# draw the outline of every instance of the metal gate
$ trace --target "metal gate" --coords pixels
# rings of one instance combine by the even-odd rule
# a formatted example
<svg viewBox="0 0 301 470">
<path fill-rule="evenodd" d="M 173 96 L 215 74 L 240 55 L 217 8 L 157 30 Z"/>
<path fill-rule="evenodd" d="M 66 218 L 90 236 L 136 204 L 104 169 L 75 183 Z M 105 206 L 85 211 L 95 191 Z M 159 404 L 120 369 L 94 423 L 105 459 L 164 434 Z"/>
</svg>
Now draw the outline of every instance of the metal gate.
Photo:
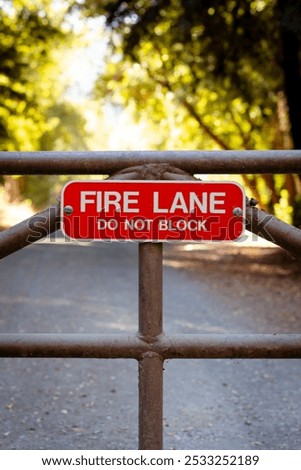
<svg viewBox="0 0 301 470">
<path fill-rule="evenodd" d="M 71 334 L 0 334 L 0 357 L 117 358 L 137 359 L 139 367 L 139 449 L 163 449 L 163 364 L 166 359 L 197 358 L 301 358 L 301 334 L 188 334 L 164 335 L 162 325 L 163 321 L 162 302 L 162 243 L 143 242 L 138 244 L 139 254 L 139 326 L 137 335 Z M 208 152 L 197 151 L 137 152 L 0 152 L 0 174 L 49 174 L 107 174 L 116 179 L 191 179 L 193 174 L 301 173 L 301 151 L 238 151 Z M 0 259 L 60 229 L 60 210 L 57 204 L 0 234 Z M 250 199 L 247 204 L 246 219 L 247 229 L 279 245 L 301 260 L 301 231 L 256 208 L 256 201 Z"/>
</svg>

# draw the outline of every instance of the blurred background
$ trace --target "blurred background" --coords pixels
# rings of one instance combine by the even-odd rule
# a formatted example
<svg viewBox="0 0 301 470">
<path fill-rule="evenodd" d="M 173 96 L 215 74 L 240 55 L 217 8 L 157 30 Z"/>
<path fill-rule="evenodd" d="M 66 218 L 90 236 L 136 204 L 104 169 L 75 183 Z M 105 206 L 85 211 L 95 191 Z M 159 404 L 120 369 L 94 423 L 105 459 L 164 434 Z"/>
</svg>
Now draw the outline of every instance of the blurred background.
<svg viewBox="0 0 301 470">
<path fill-rule="evenodd" d="M 5 151 L 151 149 L 254 150 L 301 148 L 301 2 L 297 0 L 136 0 L 38 0 L 0 0 L 0 150 Z M 0 227 L 4 228 L 54 202 L 68 176 L 14 176 L 0 177 Z M 294 225 L 301 227 L 301 186 L 300 175 L 274 175 L 223 176 L 241 181 L 249 196 L 259 200 L 261 208 Z"/>
</svg>

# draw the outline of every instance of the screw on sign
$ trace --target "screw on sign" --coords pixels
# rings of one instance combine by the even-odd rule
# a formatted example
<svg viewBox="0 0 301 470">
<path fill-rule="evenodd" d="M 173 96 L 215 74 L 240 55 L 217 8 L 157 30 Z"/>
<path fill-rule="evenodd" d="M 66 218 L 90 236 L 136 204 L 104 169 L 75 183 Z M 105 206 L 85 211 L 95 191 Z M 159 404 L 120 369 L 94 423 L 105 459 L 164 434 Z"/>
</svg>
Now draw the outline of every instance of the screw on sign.
<svg viewBox="0 0 301 470">
<path fill-rule="evenodd" d="M 226 241 L 239 239 L 244 230 L 245 198 L 244 192 L 240 185 L 234 182 L 172 181 L 72 181 L 63 188 L 62 195 L 62 210 L 63 218 L 62 229 L 67 238 L 78 239 L 122 241 Z"/>
</svg>

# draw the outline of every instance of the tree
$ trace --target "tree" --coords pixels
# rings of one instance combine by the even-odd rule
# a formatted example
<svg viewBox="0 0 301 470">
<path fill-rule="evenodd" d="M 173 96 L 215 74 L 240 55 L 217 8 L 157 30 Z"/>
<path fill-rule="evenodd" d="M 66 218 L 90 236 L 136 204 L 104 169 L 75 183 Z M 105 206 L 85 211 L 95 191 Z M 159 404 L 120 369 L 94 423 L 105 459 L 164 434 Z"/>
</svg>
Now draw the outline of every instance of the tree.
<svg viewBox="0 0 301 470">
<path fill-rule="evenodd" d="M 301 43 L 301 2 L 294 0 L 278 0 L 277 4 L 279 16 L 280 35 L 282 43 L 282 66 L 284 74 L 284 86 L 288 104 L 291 127 L 291 131 L 294 147 L 301 150 L 301 134 L 300 130 L 301 116 L 301 69 L 300 65 Z"/>
<path fill-rule="evenodd" d="M 32 150 L 38 148 L 40 137 L 49 126 L 45 119 L 45 111 L 53 98 L 51 90 L 55 88 L 45 79 L 53 63 L 52 50 L 58 48 L 66 38 L 62 30 L 51 21 L 44 9 L 40 10 L 32 6 L 31 1 L 27 7 L 24 2 L 5 2 L 0 12 L 0 145 L 2 150 Z"/>
<path fill-rule="evenodd" d="M 0 149 L 10 151 L 22 151 L 63 149 L 85 149 L 85 120 L 73 106 L 62 98 L 64 89 L 59 77 L 61 72 L 58 52 L 71 46 L 74 39 L 71 28 L 66 26 L 66 14 L 68 3 L 61 13 L 54 12 L 52 2 L 44 1 L 38 2 L 31 0 L 0 1 Z M 5 176 L 3 182 L 8 200 L 13 201 L 29 197 L 37 208 L 49 201 L 57 177 L 42 176 L 38 178 L 29 176 Z"/>
<path fill-rule="evenodd" d="M 112 48 L 107 63 L 107 72 L 97 84 L 98 96 L 108 96 L 121 106 L 131 106 L 140 117 L 149 116 L 165 133 L 159 146 L 171 145 L 171 126 L 176 126 L 177 141 L 173 145 L 188 146 L 197 148 L 250 149 L 284 148 L 291 145 L 289 117 L 292 131 L 295 125 L 294 115 L 288 94 L 287 51 L 283 38 L 290 22 L 287 15 L 289 7 L 299 14 L 299 2 L 291 0 L 287 3 L 281 0 L 227 0 L 223 2 L 216 0 L 157 0 L 153 2 L 112 0 L 101 2 L 88 0 L 80 3 L 88 15 L 106 14 L 107 24 L 112 32 Z M 265 209 L 290 211 L 297 206 L 300 192 L 300 182 L 295 175 L 281 176 L 265 175 L 261 176 L 245 175 L 244 182 Z M 298 34 L 289 27 L 291 36 Z M 288 104 L 291 110 L 287 114 Z M 297 107 L 301 110 L 301 102 Z"/>
</svg>

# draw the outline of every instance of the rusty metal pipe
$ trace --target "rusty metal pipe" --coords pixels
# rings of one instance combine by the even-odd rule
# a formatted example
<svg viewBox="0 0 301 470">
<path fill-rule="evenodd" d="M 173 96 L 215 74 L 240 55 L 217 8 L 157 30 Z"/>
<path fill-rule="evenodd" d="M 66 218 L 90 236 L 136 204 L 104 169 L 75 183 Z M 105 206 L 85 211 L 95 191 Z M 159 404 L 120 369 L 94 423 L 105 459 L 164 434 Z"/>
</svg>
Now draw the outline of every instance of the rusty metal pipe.
<svg viewBox="0 0 301 470">
<path fill-rule="evenodd" d="M 163 449 L 163 359 L 159 354 L 151 352 L 147 352 L 139 362 L 139 449 L 144 450 L 158 450 Z"/>
<path fill-rule="evenodd" d="M 139 449 L 163 449 L 163 360 L 159 352 L 146 351 L 142 356 L 139 363 Z M 138 335 L 145 343 L 150 344 L 155 343 L 161 339 L 162 331 L 162 243 L 139 243 L 139 328 Z"/>
<path fill-rule="evenodd" d="M 138 334 L 145 342 L 152 342 L 156 341 L 158 336 L 162 334 L 162 249 L 162 243 L 139 243 L 139 330 Z"/>
<path fill-rule="evenodd" d="M 170 335 L 162 338 L 158 346 L 155 344 L 153 349 L 159 352 L 164 359 L 213 359 L 218 358 L 222 359 L 233 358 L 249 359 L 278 358 L 301 358 L 301 335 L 297 334 L 199 334 L 185 334 L 181 335 Z"/>
<path fill-rule="evenodd" d="M 145 343 L 134 335 L 115 334 L 117 335 L 103 334 L 22 334 L 1 333 L 0 336 L 0 357 L 25 357 L 74 358 L 124 358 L 139 359 L 147 349 Z"/>
<path fill-rule="evenodd" d="M 301 230 L 280 220 L 273 216 L 253 206 L 247 206 L 246 213 L 246 229 L 259 236 L 267 240 L 272 242 L 286 250 L 294 257 L 301 260 Z"/>
<path fill-rule="evenodd" d="M 283 150 L 255 151 L 247 150 L 245 151 L 117 151 L 49 152 L 40 151 L 34 152 L 0 152 L 0 174 L 16 174 L 20 175 L 35 174 L 111 174 L 127 167 L 148 164 L 162 164 L 167 163 L 192 173 L 203 173 L 207 174 L 222 173 L 242 174 L 251 173 L 301 173 L 301 150 Z"/>
<path fill-rule="evenodd" d="M 0 259 L 1 259 L 35 242 L 58 230 L 60 227 L 60 210 L 59 203 L 31 217 L 0 233 Z"/>
<path fill-rule="evenodd" d="M 21 357 L 102 358 L 107 359 L 121 358 L 134 359 L 142 361 L 146 358 L 160 357 L 162 359 L 210 359 L 221 358 L 262 359 L 267 358 L 274 359 L 287 358 L 285 359 L 301 358 L 301 334 L 180 334 L 163 336 L 153 343 L 147 343 L 134 335 L 112 334 L 108 335 L 96 334 L 21 334 L 1 333 L 0 338 L 0 357 Z"/>
</svg>

